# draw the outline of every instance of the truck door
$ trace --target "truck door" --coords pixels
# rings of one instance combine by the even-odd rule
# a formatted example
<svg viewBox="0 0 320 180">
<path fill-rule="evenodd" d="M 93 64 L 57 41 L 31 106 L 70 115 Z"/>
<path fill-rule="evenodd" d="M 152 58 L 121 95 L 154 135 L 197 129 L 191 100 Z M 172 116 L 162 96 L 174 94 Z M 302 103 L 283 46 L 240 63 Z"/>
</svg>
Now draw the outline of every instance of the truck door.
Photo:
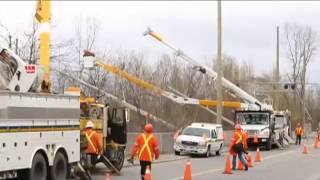
<svg viewBox="0 0 320 180">
<path fill-rule="evenodd" d="M 115 142 L 119 144 L 125 145 L 127 141 L 127 134 L 126 117 L 126 113 L 125 108 L 114 108 L 109 110 L 109 117 L 108 128 L 110 129 L 108 132 L 109 137 Z"/>
</svg>

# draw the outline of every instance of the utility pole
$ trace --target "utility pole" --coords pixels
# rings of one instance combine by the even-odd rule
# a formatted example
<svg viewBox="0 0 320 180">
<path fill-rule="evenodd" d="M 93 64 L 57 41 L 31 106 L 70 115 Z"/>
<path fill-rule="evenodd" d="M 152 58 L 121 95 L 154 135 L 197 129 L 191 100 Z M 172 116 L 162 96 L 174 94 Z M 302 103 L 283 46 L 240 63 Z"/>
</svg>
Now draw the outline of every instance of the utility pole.
<svg viewBox="0 0 320 180">
<path fill-rule="evenodd" d="M 279 88 L 280 75 L 279 62 L 279 26 L 277 26 L 277 42 L 276 57 L 276 75 L 275 80 L 277 84 L 275 86 L 276 88 L 274 89 L 278 90 Z M 278 111 L 280 109 L 279 98 L 279 93 L 277 93 L 275 97 L 275 107 Z"/>
<path fill-rule="evenodd" d="M 222 42 L 221 38 L 222 34 L 221 21 L 221 0 L 218 0 L 217 3 L 218 12 L 217 19 L 217 69 L 218 73 L 217 80 L 216 86 L 217 84 L 217 98 L 218 102 L 217 107 L 217 119 L 216 123 L 221 124 L 222 120 L 222 99 L 223 101 L 222 92 L 222 46 Z"/>
</svg>

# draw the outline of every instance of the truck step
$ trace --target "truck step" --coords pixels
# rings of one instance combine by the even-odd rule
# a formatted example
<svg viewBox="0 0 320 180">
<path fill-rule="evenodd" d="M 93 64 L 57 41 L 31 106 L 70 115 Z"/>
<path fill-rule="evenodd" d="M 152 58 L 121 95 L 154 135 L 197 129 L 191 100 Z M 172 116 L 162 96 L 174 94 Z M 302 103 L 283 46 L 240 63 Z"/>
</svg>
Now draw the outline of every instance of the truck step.
<svg viewBox="0 0 320 180">
<path fill-rule="evenodd" d="M 107 167 L 111 170 L 115 172 L 116 174 L 120 175 L 120 171 L 114 166 L 108 158 L 103 155 L 102 154 L 99 160 L 100 162 L 104 163 L 106 167 Z"/>
</svg>

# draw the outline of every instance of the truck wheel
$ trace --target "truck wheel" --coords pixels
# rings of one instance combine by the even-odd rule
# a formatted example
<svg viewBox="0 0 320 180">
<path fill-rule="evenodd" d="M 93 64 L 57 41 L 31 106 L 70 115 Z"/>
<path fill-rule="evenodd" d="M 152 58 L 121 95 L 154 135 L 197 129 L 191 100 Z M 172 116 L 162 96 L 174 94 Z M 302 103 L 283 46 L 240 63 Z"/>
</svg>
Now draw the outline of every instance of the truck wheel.
<svg viewBox="0 0 320 180">
<path fill-rule="evenodd" d="M 29 170 L 27 178 L 29 180 L 46 180 L 47 176 L 47 164 L 45 159 L 41 153 L 36 153 L 34 157 L 33 157 L 31 169 Z"/>
<path fill-rule="evenodd" d="M 57 152 L 57 153 L 54 159 L 53 165 L 50 169 L 50 180 L 65 180 L 67 179 L 68 171 L 68 166 L 67 161 L 65 157 L 61 152 Z"/>
<path fill-rule="evenodd" d="M 271 150 L 272 146 L 271 139 L 269 139 L 266 144 L 266 150 L 269 151 Z"/>
<path fill-rule="evenodd" d="M 179 151 L 175 151 L 175 155 L 179 156 L 180 154 L 180 152 Z"/>
</svg>

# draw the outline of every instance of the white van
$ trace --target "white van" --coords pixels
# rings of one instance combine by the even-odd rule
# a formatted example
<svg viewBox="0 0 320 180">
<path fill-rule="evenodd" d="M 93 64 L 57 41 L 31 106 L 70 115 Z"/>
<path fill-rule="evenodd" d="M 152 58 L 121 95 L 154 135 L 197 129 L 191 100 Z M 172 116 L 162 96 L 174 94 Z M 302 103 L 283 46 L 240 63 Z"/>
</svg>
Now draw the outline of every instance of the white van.
<svg viewBox="0 0 320 180">
<path fill-rule="evenodd" d="M 221 124 L 201 123 L 192 123 L 192 124 L 188 126 L 181 131 L 174 144 L 174 150 L 176 155 L 180 155 L 180 153 L 194 154 L 199 155 L 203 155 L 207 157 L 211 156 L 213 154 L 220 155 L 221 151 L 223 147 L 223 129 Z"/>
</svg>

